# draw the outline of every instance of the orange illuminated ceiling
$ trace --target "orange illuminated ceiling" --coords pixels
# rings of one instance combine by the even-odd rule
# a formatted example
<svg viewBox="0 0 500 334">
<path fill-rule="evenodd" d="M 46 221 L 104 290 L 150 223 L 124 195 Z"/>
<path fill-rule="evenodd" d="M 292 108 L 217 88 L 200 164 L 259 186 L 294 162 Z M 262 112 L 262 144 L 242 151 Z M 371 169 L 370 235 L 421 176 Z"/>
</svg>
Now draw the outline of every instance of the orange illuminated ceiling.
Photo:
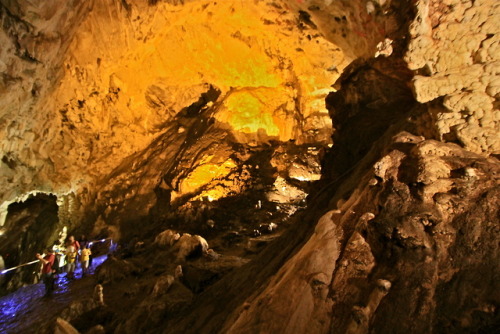
<svg viewBox="0 0 500 334">
<path fill-rule="evenodd" d="M 181 6 L 173 6 L 161 1 L 154 7 L 131 6 L 129 12 L 117 5 L 113 12 L 101 11 L 98 4 L 85 22 L 70 49 L 65 68 L 66 74 L 59 89 L 53 94 L 53 101 L 62 105 L 72 99 L 85 100 L 89 110 L 87 116 L 96 115 L 90 126 L 94 132 L 104 133 L 113 130 L 115 136 L 122 133 L 130 136 L 131 128 L 138 138 L 154 131 L 165 122 L 165 112 L 152 108 L 147 98 L 150 87 L 162 87 L 166 93 L 158 99 L 174 114 L 194 101 L 186 92 L 195 91 L 200 84 L 208 83 L 220 89 L 223 96 L 228 96 L 225 106 L 230 115 L 222 115 L 217 118 L 238 132 L 247 133 L 261 132 L 285 141 L 294 135 L 292 129 L 296 124 L 286 124 L 288 120 L 296 119 L 293 113 L 302 112 L 301 118 L 328 116 L 323 103 L 325 92 L 336 79 L 338 74 L 327 69 L 333 66 L 342 67 L 343 60 L 341 52 L 325 40 L 315 31 L 304 31 L 298 28 L 297 17 L 285 8 L 280 9 L 260 1 L 193 1 Z M 120 93 L 112 109 L 102 105 L 100 99 L 111 89 Z"/>
<path fill-rule="evenodd" d="M 216 125 L 232 132 L 236 141 L 259 143 L 274 140 L 319 143 L 330 143 L 331 120 L 324 105 L 324 99 L 338 75 L 345 64 L 342 52 L 334 45 L 322 38 L 318 31 L 299 24 L 297 12 L 262 1 L 227 0 L 214 2 L 201 0 L 185 1 L 183 5 L 172 5 L 165 1 L 149 7 L 145 1 L 128 1 L 127 9 L 117 1 L 103 0 L 94 2 L 91 11 L 79 28 L 65 56 L 62 80 L 43 102 L 44 108 L 64 111 L 60 115 L 64 140 L 58 150 L 80 153 L 78 159 L 72 166 L 67 166 L 66 160 L 55 162 L 57 168 L 77 175 L 87 169 L 90 174 L 106 175 L 123 159 L 144 149 L 165 130 L 165 126 L 182 110 L 197 101 L 210 85 L 221 91 L 215 114 Z M 225 167 L 214 174 L 203 170 L 204 166 L 187 180 L 181 193 L 190 192 L 201 187 L 227 172 Z"/>
</svg>

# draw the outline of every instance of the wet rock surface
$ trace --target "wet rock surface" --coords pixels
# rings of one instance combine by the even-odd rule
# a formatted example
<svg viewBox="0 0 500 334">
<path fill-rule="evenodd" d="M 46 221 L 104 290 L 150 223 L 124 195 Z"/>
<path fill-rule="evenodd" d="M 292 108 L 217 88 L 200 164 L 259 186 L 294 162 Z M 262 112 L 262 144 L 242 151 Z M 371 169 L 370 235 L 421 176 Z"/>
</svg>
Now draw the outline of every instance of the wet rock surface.
<svg viewBox="0 0 500 334">
<path fill-rule="evenodd" d="M 4 268 L 9 268 L 35 260 L 33 255 L 44 250 L 47 244 L 52 240 L 57 239 L 57 234 L 62 227 L 60 224 L 58 216 L 58 207 L 56 201 L 56 197 L 43 194 L 29 196 L 25 202 L 11 204 L 8 209 L 8 214 L 2 229 L 3 233 L 0 236 L 0 254 L 3 254 Z M 33 276 L 33 266 L 24 270 L 13 272 L 9 272 L 1 278 L 0 291 L 2 294 L 9 291 L 13 291 L 25 284 L 37 283 Z"/>
<path fill-rule="evenodd" d="M 6 333 L 53 333 L 56 325 L 56 319 L 60 318 L 67 322 L 72 321 L 79 317 L 88 310 L 95 309 L 96 305 L 92 300 L 92 293 L 95 283 L 93 279 L 89 278 L 74 280 L 67 279 L 66 274 L 61 274 L 56 281 L 56 288 L 53 295 L 48 298 L 44 297 L 44 286 L 42 283 L 29 285 L 22 287 L 15 292 L 0 298 L 1 311 L 0 322 L 0 331 Z M 94 262 L 96 267 L 105 258 L 96 258 Z M 80 277 L 81 271 L 77 270 L 77 277 Z"/>
<path fill-rule="evenodd" d="M 118 250 L 88 278 L 72 282 L 59 280 L 61 288 L 51 300 L 37 300 L 41 285 L 28 286 L 2 298 L 1 329 L 10 332 L 78 332 L 151 333 L 493 333 L 499 326 L 499 197 L 497 53 L 499 5 L 486 0 L 408 1 L 303 1 L 243 2 L 109 0 L 101 2 L 77 2 L 67 18 L 57 5 L 21 6 L 9 1 L 0 5 L 0 39 L 7 47 L 0 51 L 0 99 L 9 107 L 0 109 L 4 153 L 0 163 L 1 178 L 0 236 L 10 250 L 22 247 L 15 262 L 1 256 L 11 266 L 31 258 L 29 253 L 56 240 L 62 227 L 120 241 Z M 17 287 L 30 281 L 21 269 L 10 282 Z M 70 19 L 75 24 L 62 38 L 56 37 Z M 53 311 L 49 319 L 43 315 L 49 306 Z M 45 45 L 60 45 L 45 53 Z M 16 226 L 32 232 L 22 235 Z M 37 217 L 45 217 L 42 230 Z M 35 190 L 55 195 L 35 195 Z"/>
</svg>

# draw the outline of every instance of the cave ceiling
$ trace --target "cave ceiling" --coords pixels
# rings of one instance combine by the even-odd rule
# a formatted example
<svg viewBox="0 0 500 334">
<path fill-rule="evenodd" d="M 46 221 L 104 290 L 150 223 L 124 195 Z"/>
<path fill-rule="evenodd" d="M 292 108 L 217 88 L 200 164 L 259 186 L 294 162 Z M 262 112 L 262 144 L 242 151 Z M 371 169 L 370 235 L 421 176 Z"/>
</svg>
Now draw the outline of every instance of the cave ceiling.
<svg viewBox="0 0 500 334">
<path fill-rule="evenodd" d="M 211 200 L 240 192 L 243 184 L 247 183 L 242 167 L 251 154 L 243 151 L 236 160 L 231 156 L 237 147 L 259 147 L 290 142 L 301 148 L 287 159 L 274 157 L 274 166 L 286 179 L 290 168 L 298 169 L 302 182 L 319 178 L 319 149 L 331 145 L 332 123 L 323 101 L 345 66 L 357 56 L 373 52 L 376 43 L 386 32 L 397 27 L 395 18 L 388 12 L 383 23 L 373 22 L 356 29 L 349 29 L 367 14 L 364 7 L 327 1 L 123 1 L 109 0 L 43 4 L 8 1 L 0 7 L 2 22 L 6 28 L 0 34 L 4 46 L 0 54 L 2 74 L 0 94 L 2 131 L 2 222 L 9 204 L 39 192 L 59 195 L 78 194 L 83 206 L 95 204 L 92 195 L 103 193 L 108 197 L 126 196 L 146 213 L 157 201 L 153 190 L 158 187 L 171 192 L 171 200 L 187 195 L 195 199 L 207 198 Z M 108 198 L 102 201 L 109 212 L 109 204 L 120 200 Z M 268 197 L 280 199 L 277 187 Z M 240 185 L 230 176 L 234 172 L 239 174 Z M 336 28 L 332 30 L 328 22 L 335 22 Z M 280 180 L 282 187 L 294 188 Z"/>
<path fill-rule="evenodd" d="M 102 211 L 114 211 L 117 201 L 130 208 L 131 201 L 145 213 L 155 205 L 161 191 L 165 201 L 206 198 L 212 200 L 240 192 L 252 177 L 251 169 L 259 169 L 263 162 L 256 158 L 265 146 L 273 150 L 265 159 L 275 171 L 267 170 L 274 188 L 266 197 L 280 200 L 279 188 L 295 189 L 287 180 L 311 181 L 318 178 L 321 149 L 332 145 L 332 123 L 324 104 L 325 98 L 345 67 L 353 61 L 393 53 L 392 39 L 409 39 L 409 43 L 394 44 L 395 51 L 416 74 L 411 83 L 414 96 L 421 104 L 443 98 L 443 104 L 429 104 L 434 123 L 429 131 L 436 138 L 460 143 L 476 153 L 498 153 L 497 60 L 498 37 L 493 19 L 498 8 L 480 2 L 458 6 L 426 2 L 412 7 L 405 2 L 381 1 L 203 1 L 124 1 L 108 0 L 41 3 L 6 1 L 0 6 L 1 32 L 0 68 L 1 72 L 0 92 L 2 217 L 3 222 L 9 204 L 40 192 L 64 196 L 77 193 L 82 206 L 99 204 Z M 453 23 L 460 19 L 469 29 L 460 29 Z M 410 15 L 424 18 L 410 23 Z M 466 30 L 473 32 L 462 39 Z"/>
<path fill-rule="evenodd" d="M 301 17 L 284 2 L 247 1 L 168 1 L 162 2 L 132 1 L 74 2 L 57 5 L 28 4 L 21 7 L 10 1 L 1 7 L 2 22 L 12 27 L 1 32 L 3 47 L 1 52 L 2 84 L 1 88 L 2 152 L 2 200 L 9 202 L 35 192 L 53 192 L 61 195 L 99 186 L 124 159 L 143 152 L 158 139 L 172 142 L 167 151 L 198 135 L 188 119 L 201 114 L 224 134 L 212 134 L 209 140 L 199 135 L 196 140 L 209 141 L 197 162 L 191 164 L 193 173 L 178 181 L 176 191 L 181 194 L 195 191 L 214 178 L 227 175 L 238 163 L 229 158 L 228 144 L 261 145 L 273 141 L 324 146 L 331 143 L 331 122 L 324 104 L 324 98 L 348 61 L 341 49 L 328 41 L 307 16 Z M 222 138 L 220 153 L 212 144 Z M 177 159 L 170 152 L 162 152 L 164 158 Z M 161 182 L 159 172 L 153 182 Z"/>
<path fill-rule="evenodd" d="M 169 275 L 176 269 L 171 250 L 157 247 L 160 232 L 202 234 L 229 263 L 205 256 L 195 263 L 216 267 L 217 278 L 207 284 L 207 293 L 198 294 L 200 286 L 190 286 L 187 314 L 153 298 L 119 317 L 120 325 L 138 333 L 147 326 L 160 326 L 168 332 L 252 333 L 256 332 L 321 333 L 414 332 L 470 332 L 473 328 L 486 332 L 498 324 L 498 249 L 500 122 L 500 64 L 499 3 L 487 0 L 244 0 L 124 0 L 22 1 L 6 0 L 0 3 L 0 253 L 6 267 L 33 260 L 32 253 L 75 231 L 131 243 L 130 256 L 144 256 L 138 266 L 151 275 L 148 289 L 156 290 L 156 274 Z M 136 282 L 135 272 L 125 259 L 113 259 L 106 264 L 127 270 L 120 279 Z M 7 288 L 11 291 L 33 281 L 28 271 L 16 273 Z M 164 308 L 166 323 L 149 315 L 152 304 Z M 145 252 L 140 237 L 150 241 L 153 252 Z M 126 295 L 140 302 L 139 289 Z M 161 269 L 152 274 L 150 262 Z"/>
</svg>

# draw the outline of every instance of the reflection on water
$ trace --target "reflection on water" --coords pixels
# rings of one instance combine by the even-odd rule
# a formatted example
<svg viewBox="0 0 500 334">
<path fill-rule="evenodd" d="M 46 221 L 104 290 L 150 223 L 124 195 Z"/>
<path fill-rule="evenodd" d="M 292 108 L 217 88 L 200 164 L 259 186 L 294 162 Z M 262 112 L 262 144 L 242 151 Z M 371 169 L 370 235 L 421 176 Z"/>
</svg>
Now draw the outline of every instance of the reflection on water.
<svg viewBox="0 0 500 334">
<path fill-rule="evenodd" d="M 75 292 L 72 289 L 82 275 L 80 265 L 75 272 L 75 279 L 70 279 L 66 277 L 66 273 L 58 274 L 56 280 L 56 287 L 54 294 L 51 298 L 43 298 L 44 292 L 44 287 L 43 283 L 35 284 L 26 286 L 10 294 L 0 298 L 0 333 L 23 333 L 27 328 L 42 320 L 35 316 L 35 313 L 52 311 L 54 315 L 58 313 L 70 303 L 74 297 Z M 92 265 L 89 269 L 89 275 L 93 274 L 96 268 L 106 260 L 107 255 L 104 255 L 93 258 Z M 41 318 L 44 313 L 40 313 Z"/>
<path fill-rule="evenodd" d="M 72 279 L 68 278 L 66 273 L 58 274 L 56 280 L 56 290 L 53 292 L 56 294 L 64 294 L 68 292 L 70 288 L 70 283 L 76 279 L 82 278 L 82 272 L 80 264 L 75 271 L 75 278 Z M 103 263 L 107 259 L 107 255 L 103 255 L 92 259 L 92 264 L 89 268 L 88 275 L 92 275 L 97 267 Z"/>
</svg>

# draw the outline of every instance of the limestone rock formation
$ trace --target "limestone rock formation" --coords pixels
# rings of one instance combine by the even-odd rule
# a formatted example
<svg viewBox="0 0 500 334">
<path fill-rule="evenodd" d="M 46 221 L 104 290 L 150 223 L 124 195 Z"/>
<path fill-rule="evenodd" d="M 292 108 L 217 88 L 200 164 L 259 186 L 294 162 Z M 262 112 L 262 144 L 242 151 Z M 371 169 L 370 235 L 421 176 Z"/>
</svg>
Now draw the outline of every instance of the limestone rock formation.
<svg viewBox="0 0 500 334">
<path fill-rule="evenodd" d="M 180 239 L 180 234 L 175 232 L 171 230 L 166 230 L 162 232 L 155 238 L 155 243 L 163 247 L 169 247 L 173 246 L 176 241 Z"/>
<path fill-rule="evenodd" d="M 499 6 L 488 1 L 466 1 L 458 3 L 451 1 L 422 1 L 416 6 L 417 18 L 410 27 L 411 40 L 406 57 L 408 67 L 418 73 L 413 80 L 416 99 L 420 102 L 427 102 L 442 97 L 444 107 L 436 107 L 432 109 L 436 130 L 443 139 L 460 143 L 473 152 L 482 152 L 498 154 L 500 149 L 499 126 L 500 113 L 498 103 L 500 88 L 498 79 L 500 55 L 498 29 Z"/>
<path fill-rule="evenodd" d="M 153 297 L 157 297 L 161 295 L 166 293 L 173 283 L 174 281 L 174 276 L 170 275 L 166 275 L 168 276 L 160 277 L 158 280 L 153 289 L 152 294 Z"/>
<path fill-rule="evenodd" d="M 30 260 L 32 253 L 72 231 L 118 240 L 120 249 L 98 268 L 95 276 L 107 290 L 106 316 L 85 325 L 71 323 L 85 331 L 101 324 L 107 332 L 226 333 L 448 333 L 493 332 L 498 328 L 500 241 L 499 49 L 500 4 L 486 0 L 338 0 L 211 1 L 203 0 L 79 0 L 38 3 L 7 1 L 0 3 L 0 97 L 0 255 L 10 267 Z M 6 278 L 10 291 L 34 280 L 22 268 Z M 189 257 L 196 248 L 208 256 Z M 131 308 L 119 310 L 121 300 Z"/>
<path fill-rule="evenodd" d="M 126 157 L 145 149 L 180 112 L 194 115 L 221 96 L 219 102 L 221 111 L 215 118 L 241 141 L 276 139 L 296 139 L 302 142 L 328 142 L 329 121 L 321 102 L 330 84 L 339 73 L 326 70 L 333 65 L 343 68 L 342 53 L 310 28 L 295 26 L 296 17 L 283 6 L 259 3 L 188 1 L 184 2 L 108 1 L 77 1 L 71 5 L 22 6 L 7 1 L 1 8 L 2 21 L 8 29 L 3 31 L 2 76 L 3 163 L 1 167 L 6 177 L 1 201 L 11 201 L 33 190 L 53 192 L 63 194 L 91 189 Z M 38 177 L 32 179 L 30 169 L 35 170 Z M 15 190 L 8 183 L 20 185 Z M 179 132 L 186 128 L 179 124 Z M 14 118 L 18 112 L 23 118 Z"/>
<path fill-rule="evenodd" d="M 207 253 L 209 247 L 207 241 L 202 237 L 198 235 L 193 236 L 185 232 L 180 238 L 176 244 L 175 249 L 177 252 L 177 261 L 182 261 L 186 260 L 189 256 L 200 256 Z"/>
<path fill-rule="evenodd" d="M 58 318 L 56 324 L 54 332 L 54 334 L 79 334 L 79 332 L 68 322 L 62 319 Z"/>
</svg>

